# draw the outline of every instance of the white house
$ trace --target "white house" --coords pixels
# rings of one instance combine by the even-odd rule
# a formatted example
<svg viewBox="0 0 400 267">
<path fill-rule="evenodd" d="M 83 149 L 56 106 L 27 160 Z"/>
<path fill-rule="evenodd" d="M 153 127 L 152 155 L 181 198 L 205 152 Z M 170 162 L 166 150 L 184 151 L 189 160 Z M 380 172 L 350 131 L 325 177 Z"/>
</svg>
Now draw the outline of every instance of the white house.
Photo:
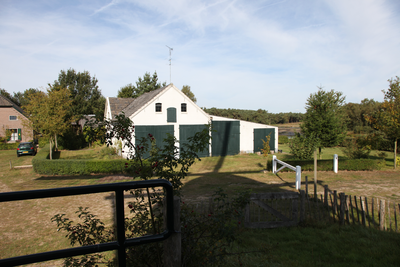
<svg viewBox="0 0 400 267">
<path fill-rule="evenodd" d="M 272 126 L 209 115 L 200 108 L 176 87 L 172 83 L 166 86 L 144 94 L 136 98 L 113 98 L 107 97 L 104 115 L 106 119 L 111 119 L 122 112 L 134 122 L 136 139 L 147 136 L 150 132 L 157 140 L 163 140 L 167 132 L 173 134 L 180 142 L 184 142 L 195 133 L 203 129 L 209 122 L 213 127 L 212 142 L 208 151 L 199 156 L 213 156 L 237 154 L 241 152 L 252 153 L 258 151 L 262 148 L 262 143 L 261 138 L 265 139 L 265 135 L 271 134 L 270 148 L 276 152 L 278 149 L 278 128 Z"/>
</svg>

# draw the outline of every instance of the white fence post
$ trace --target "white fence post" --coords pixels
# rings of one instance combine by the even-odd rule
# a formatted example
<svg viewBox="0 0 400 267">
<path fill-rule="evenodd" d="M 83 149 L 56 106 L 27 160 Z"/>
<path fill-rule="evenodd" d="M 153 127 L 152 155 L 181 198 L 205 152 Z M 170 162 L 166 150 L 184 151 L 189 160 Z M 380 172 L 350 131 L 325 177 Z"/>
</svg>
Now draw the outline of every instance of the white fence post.
<svg viewBox="0 0 400 267">
<path fill-rule="evenodd" d="M 301 187 L 301 166 L 296 166 L 296 190 L 299 190 Z"/>
<path fill-rule="evenodd" d="M 277 156 L 273 155 L 272 164 L 272 173 L 276 173 L 277 167 L 276 157 Z"/>
<path fill-rule="evenodd" d="M 336 173 L 338 173 L 338 155 L 336 154 L 334 154 L 333 163 L 333 171 Z"/>
</svg>

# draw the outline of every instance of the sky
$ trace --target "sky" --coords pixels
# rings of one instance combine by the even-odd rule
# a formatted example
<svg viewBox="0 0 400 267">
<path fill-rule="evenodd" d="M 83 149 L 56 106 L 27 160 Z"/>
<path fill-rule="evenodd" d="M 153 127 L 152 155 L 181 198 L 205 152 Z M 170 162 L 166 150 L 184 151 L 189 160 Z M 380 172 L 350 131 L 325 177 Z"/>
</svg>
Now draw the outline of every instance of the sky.
<svg viewBox="0 0 400 267">
<path fill-rule="evenodd" d="M 127 84 L 134 83 L 147 72 L 153 74 L 156 70 L 160 82 L 172 83 L 179 89 L 189 84 L 200 108 L 263 109 L 271 113 L 290 112 L 305 112 L 306 99 L 320 88 L 342 92 L 348 102 L 359 103 L 366 98 L 383 101 L 382 90 L 388 88 L 388 79 L 400 76 L 400 1 L 366 0 L 290 0 L 286 1 L 264 0 L 223 0 L 219 1 L 197 0 L 122 0 L 67 1 L 49 0 L 0 0 L 0 87 L 11 93 L 24 91 L 29 88 L 38 88 L 44 90 L 57 79 L 61 70 L 73 69 L 80 72 L 87 71 L 98 80 L 99 87 L 104 97 L 116 97 L 119 89 Z"/>
</svg>

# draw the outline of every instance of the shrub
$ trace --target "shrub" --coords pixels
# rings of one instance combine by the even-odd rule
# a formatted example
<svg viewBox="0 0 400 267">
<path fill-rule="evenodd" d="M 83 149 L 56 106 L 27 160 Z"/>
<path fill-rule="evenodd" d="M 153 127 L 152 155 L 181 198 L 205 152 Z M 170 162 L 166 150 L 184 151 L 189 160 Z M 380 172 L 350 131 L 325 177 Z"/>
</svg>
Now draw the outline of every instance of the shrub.
<svg viewBox="0 0 400 267">
<path fill-rule="evenodd" d="M 295 134 L 297 135 L 289 141 L 289 145 L 291 153 L 297 159 L 311 159 L 315 150 L 318 146 L 318 140 L 313 136 L 306 137 L 299 134 Z"/>
<path fill-rule="evenodd" d="M 49 144 L 49 139 L 42 137 L 41 137 L 38 142 L 39 144 L 39 148 L 43 148 L 46 144 Z"/>
<path fill-rule="evenodd" d="M 65 133 L 57 138 L 58 143 L 58 147 L 59 149 L 76 150 L 86 147 L 87 144 L 84 137 L 82 133 L 77 134 L 73 129 L 71 129 Z"/>
<path fill-rule="evenodd" d="M 287 144 L 289 141 L 288 137 L 283 135 L 280 135 L 278 138 L 278 144 Z"/>
<path fill-rule="evenodd" d="M 18 148 L 19 144 L 19 142 L 11 143 L 6 143 L 0 142 L 0 150 L 14 150 Z"/>
<path fill-rule="evenodd" d="M 117 155 L 117 149 L 115 147 L 109 146 L 104 146 L 99 152 L 99 158 L 104 159 L 106 159 L 114 156 Z"/>
<path fill-rule="evenodd" d="M 371 147 L 368 143 L 368 141 L 366 138 L 358 137 L 359 138 L 347 139 L 343 142 L 344 148 L 342 148 L 343 153 L 349 158 L 352 159 L 368 158 L 371 151 Z"/>
</svg>

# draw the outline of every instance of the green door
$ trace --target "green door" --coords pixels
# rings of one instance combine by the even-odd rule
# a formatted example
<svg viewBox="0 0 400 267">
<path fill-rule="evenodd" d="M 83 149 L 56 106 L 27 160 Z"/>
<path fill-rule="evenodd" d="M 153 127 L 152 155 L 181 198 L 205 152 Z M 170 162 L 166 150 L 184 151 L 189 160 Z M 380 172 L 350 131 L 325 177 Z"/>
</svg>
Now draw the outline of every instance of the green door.
<svg viewBox="0 0 400 267">
<path fill-rule="evenodd" d="M 189 137 L 193 137 L 196 133 L 201 131 L 205 128 L 207 128 L 207 125 L 181 125 L 179 126 L 180 140 L 180 146 L 181 148 L 183 144 L 187 143 Z M 208 157 L 209 155 L 209 148 L 207 147 L 208 148 L 204 151 L 198 153 L 198 156 L 201 157 Z"/>
<path fill-rule="evenodd" d="M 212 156 L 218 156 L 235 155 L 240 152 L 240 121 L 212 121 L 212 126 L 214 131 L 212 133 Z"/>
<path fill-rule="evenodd" d="M 150 134 L 154 137 L 156 141 L 156 145 L 161 149 L 164 145 L 164 140 L 167 136 L 167 133 L 174 135 L 174 126 L 172 125 L 162 125 L 158 126 L 135 126 L 135 144 L 139 144 L 142 138 L 146 138 L 146 142 L 150 150 L 151 146 L 148 136 Z M 150 157 L 148 152 L 144 154 L 144 158 Z"/>
<path fill-rule="evenodd" d="M 270 146 L 270 150 L 275 150 L 275 129 L 273 128 L 257 128 L 259 129 L 254 129 L 254 153 L 259 152 L 261 152 L 262 147 L 263 149 L 263 144 L 262 140 L 266 141 L 266 136 L 270 135 L 271 136 L 269 144 Z"/>
</svg>

